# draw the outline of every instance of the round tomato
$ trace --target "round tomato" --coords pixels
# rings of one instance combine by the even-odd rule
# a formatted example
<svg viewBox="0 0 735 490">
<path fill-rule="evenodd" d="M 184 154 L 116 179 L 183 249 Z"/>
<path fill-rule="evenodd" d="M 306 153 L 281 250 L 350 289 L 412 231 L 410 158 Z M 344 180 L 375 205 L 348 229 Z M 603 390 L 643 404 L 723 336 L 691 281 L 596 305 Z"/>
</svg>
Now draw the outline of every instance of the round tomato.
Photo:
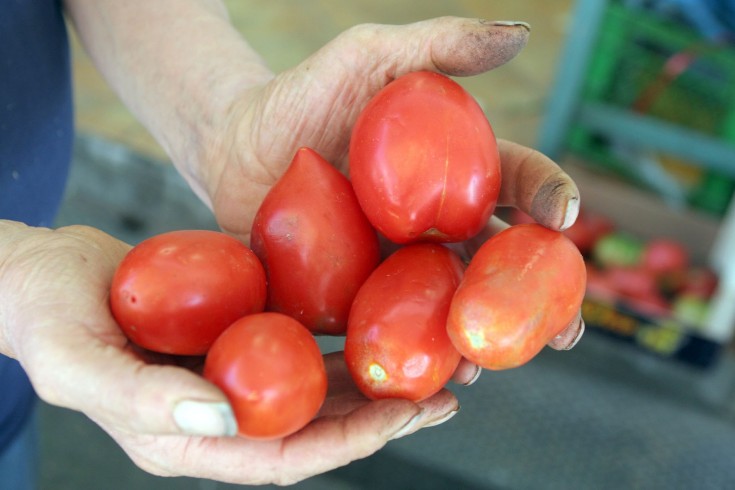
<svg viewBox="0 0 735 490">
<path fill-rule="evenodd" d="M 184 230 L 164 233 L 148 238 L 132 248 L 120 263 L 112 280 L 110 295 L 110 307 L 116 321 L 131 341 L 146 349 L 169 354 L 190 355 L 203 355 L 221 332 L 240 317 L 264 310 L 266 295 L 266 277 L 262 264 L 250 249 L 233 237 L 220 232 L 201 230 Z"/>
<path fill-rule="evenodd" d="M 685 272 L 689 266 L 689 254 L 684 245 L 671 239 L 663 238 L 657 238 L 644 243 L 641 260 L 643 267 L 656 274 L 662 275 L 671 274 L 680 274 Z"/>
<path fill-rule="evenodd" d="M 654 273 L 642 267 L 618 266 L 611 266 L 603 271 L 609 282 L 616 291 L 624 296 L 637 297 L 648 297 L 659 293 L 657 279 Z"/>
<path fill-rule="evenodd" d="M 421 241 L 458 242 L 474 236 L 485 226 L 495 207 L 501 184 L 500 161 L 494 133 L 482 110 L 470 94 L 450 78 L 437 73 L 422 71 L 407 74 L 388 84 L 372 98 L 360 114 L 353 129 L 349 148 L 350 176 L 358 199 L 368 218 L 377 229 L 389 239 L 397 243 Z"/>
<path fill-rule="evenodd" d="M 238 432 L 241 436 L 254 439 L 272 439 L 285 437 L 297 431 L 309 423 L 318 412 L 325 399 L 327 390 L 327 376 L 321 352 L 310 331 L 296 320 L 280 313 L 266 312 L 243 317 L 228 328 L 213 344 L 205 360 L 204 377 L 222 389 L 231 403 L 238 425 Z"/>
<path fill-rule="evenodd" d="M 504 369 L 519 366 L 529 361 L 554 337 L 567 327 L 579 313 L 586 288 L 586 267 L 581 254 L 573 242 L 560 232 L 551 230 L 537 224 L 519 224 L 506 229 L 486 241 L 472 259 L 452 301 L 447 324 L 448 333 L 456 348 L 469 360 L 487 369 Z"/>
<path fill-rule="evenodd" d="M 461 356 L 453 346 L 446 332 L 446 320 L 450 302 L 462 276 L 464 265 L 456 254 L 441 245 L 426 243 L 406 246 L 389 256 L 370 276 L 358 292 L 351 310 L 344 348 L 346 363 L 357 386 L 370 399 L 397 397 L 418 401 L 433 395 L 443 387 L 457 368 Z"/>
<path fill-rule="evenodd" d="M 267 309 L 294 317 L 315 333 L 332 334 L 343 334 L 346 329 L 350 305 L 358 289 L 379 262 L 380 256 L 377 234 L 361 210 L 348 179 L 311 149 L 302 148 L 296 154 L 289 168 L 267 195 L 257 212 L 252 229 L 251 246 L 266 268 L 268 283 Z"/>
</svg>

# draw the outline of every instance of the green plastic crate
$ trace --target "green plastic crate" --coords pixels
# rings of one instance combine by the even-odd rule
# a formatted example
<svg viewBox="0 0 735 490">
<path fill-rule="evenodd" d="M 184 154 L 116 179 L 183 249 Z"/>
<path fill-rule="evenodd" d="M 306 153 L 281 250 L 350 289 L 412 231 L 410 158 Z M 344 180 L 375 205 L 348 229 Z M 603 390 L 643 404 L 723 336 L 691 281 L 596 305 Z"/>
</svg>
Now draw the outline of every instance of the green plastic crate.
<svg viewBox="0 0 735 490">
<path fill-rule="evenodd" d="M 654 117 L 731 142 L 735 142 L 735 50 L 707 43 L 698 33 L 680 24 L 662 19 L 650 12 L 627 8 L 617 3 L 611 3 L 606 12 L 583 89 L 583 100 L 601 102 Z M 578 125 L 570 130 L 568 143 L 571 150 L 586 157 L 613 172 L 646 187 L 634 170 L 612 150 L 609 139 L 603 134 L 596 134 Z M 713 171 L 701 169 L 687 191 L 688 205 L 719 215 L 724 213 L 732 197 L 735 184 L 732 179 Z M 677 76 L 666 76 L 666 65 L 674 60 L 681 60 L 691 53 L 690 61 Z"/>
</svg>

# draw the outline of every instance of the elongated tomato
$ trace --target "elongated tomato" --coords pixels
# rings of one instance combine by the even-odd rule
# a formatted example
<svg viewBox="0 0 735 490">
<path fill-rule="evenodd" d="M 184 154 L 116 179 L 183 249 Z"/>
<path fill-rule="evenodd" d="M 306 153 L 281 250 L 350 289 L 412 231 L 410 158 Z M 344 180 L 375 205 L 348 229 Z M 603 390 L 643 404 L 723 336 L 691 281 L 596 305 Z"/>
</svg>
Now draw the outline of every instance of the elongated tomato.
<svg viewBox="0 0 735 490">
<path fill-rule="evenodd" d="M 453 346 L 446 332 L 446 320 L 450 302 L 461 277 L 464 265 L 456 254 L 441 245 L 426 243 L 406 246 L 388 257 L 370 276 L 360 289 L 351 310 L 345 344 L 345 359 L 356 385 L 369 398 L 399 397 L 417 401 L 427 398 L 441 389 L 453 374 L 460 360 L 460 355 Z"/>
<path fill-rule="evenodd" d="M 390 240 L 402 244 L 420 241 L 451 242 L 463 241 L 477 234 L 486 224 L 496 205 L 501 181 L 499 155 L 493 130 L 482 110 L 471 95 L 458 84 L 444 75 L 423 71 L 407 74 L 391 82 L 373 97 L 358 117 L 350 141 L 350 177 L 359 201 L 371 223 Z"/>
<path fill-rule="evenodd" d="M 159 234 L 144 240 L 129 251 L 116 270 L 110 289 L 110 309 L 121 329 L 133 343 L 147 349 L 168 354 L 187 355 L 204 355 L 217 337 L 233 322 L 245 315 L 262 312 L 266 301 L 266 275 L 263 267 L 254 253 L 244 244 L 224 233 L 206 230 L 178 230 Z"/>
<path fill-rule="evenodd" d="M 485 242 L 472 259 L 452 301 L 447 327 L 450 338 L 458 350 L 468 359 L 485 368 L 496 370 L 517 367 L 531 360 L 554 337 L 567 327 L 580 311 L 586 284 L 586 268 L 579 250 L 563 233 L 551 230 L 537 224 L 519 224 L 502 231 Z"/>
<path fill-rule="evenodd" d="M 380 258 L 377 234 L 360 208 L 349 180 L 314 151 L 303 147 L 296 154 L 289 168 L 267 195 L 256 214 L 252 230 L 251 248 L 264 264 L 268 280 L 267 310 L 283 313 L 298 320 L 315 333 L 338 335 L 345 334 L 350 306 L 359 287 L 378 264 Z"/>
</svg>

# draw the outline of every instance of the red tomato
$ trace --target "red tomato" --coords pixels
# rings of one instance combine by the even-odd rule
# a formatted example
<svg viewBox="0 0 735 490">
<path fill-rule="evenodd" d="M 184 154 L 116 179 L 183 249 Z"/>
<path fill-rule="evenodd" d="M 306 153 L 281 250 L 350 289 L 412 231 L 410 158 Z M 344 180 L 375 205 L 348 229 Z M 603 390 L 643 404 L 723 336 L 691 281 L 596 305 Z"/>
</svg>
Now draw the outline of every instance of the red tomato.
<svg viewBox="0 0 735 490">
<path fill-rule="evenodd" d="M 616 291 L 622 295 L 627 296 L 648 298 L 655 294 L 659 294 L 658 284 L 656 276 L 649 270 L 639 266 L 611 266 L 603 272 L 606 276 L 609 283 Z"/>
<path fill-rule="evenodd" d="M 478 251 L 471 261 L 452 301 L 448 319 L 448 333 L 456 348 L 469 360 L 488 369 L 504 369 L 519 366 L 529 361 L 554 337 L 570 324 L 579 312 L 585 291 L 586 269 L 582 256 L 576 246 L 561 233 L 536 224 L 520 224 L 508 228 L 489 239 Z"/>
<path fill-rule="evenodd" d="M 267 195 L 257 213 L 252 229 L 251 246 L 265 266 L 268 279 L 268 310 L 284 313 L 298 320 L 313 332 L 336 335 L 345 333 L 350 306 L 358 289 L 379 262 L 380 255 L 377 235 L 359 206 L 349 181 L 312 149 L 302 148 L 296 154 L 289 168 Z"/>
<path fill-rule="evenodd" d="M 658 292 L 654 292 L 647 295 L 635 296 L 626 296 L 621 299 L 621 304 L 627 305 L 633 312 L 650 317 L 667 317 L 671 315 L 671 304 Z"/>
<path fill-rule="evenodd" d="M 388 257 L 371 275 L 359 291 L 351 310 L 344 351 L 347 365 L 358 388 L 371 399 L 398 397 L 418 401 L 433 395 L 444 386 L 456 369 L 461 357 L 450 341 L 446 331 L 446 318 L 452 296 L 461 278 L 464 266 L 457 254 L 440 245 L 427 243 L 406 246 Z"/>
<path fill-rule="evenodd" d="M 125 334 L 136 344 L 147 349 L 170 354 L 189 355 L 203 355 L 223 330 L 240 317 L 263 310 L 266 297 L 266 279 L 263 267 L 253 252 L 237 239 L 220 232 L 201 230 L 185 230 L 163 233 L 146 239 L 130 250 L 119 265 L 111 283 L 110 306 L 114 317 Z"/>
<path fill-rule="evenodd" d="M 682 244 L 670 239 L 660 238 L 645 242 L 641 260 L 644 267 L 659 275 L 680 273 L 685 271 L 689 265 L 689 255 L 687 250 Z"/>
<path fill-rule="evenodd" d="M 717 274 L 711 269 L 704 267 L 692 267 L 686 271 L 685 277 L 680 292 L 682 294 L 698 297 L 707 300 L 711 298 L 717 288 L 719 280 Z"/>
<path fill-rule="evenodd" d="M 226 330 L 211 347 L 205 362 L 204 377 L 222 389 L 230 401 L 238 424 L 238 432 L 241 436 L 254 439 L 272 439 L 285 437 L 301 429 L 312 420 L 325 400 L 327 388 L 327 375 L 320 350 L 310 331 L 293 318 L 278 313 L 266 312 L 241 318 Z"/>
<path fill-rule="evenodd" d="M 446 76 L 426 71 L 407 74 L 390 83 L 374 96 L 361 113 L 353 129 L 349 154 L 351 179 L 362 208 L 375 227 L 389 239 L 397 243 L 420 241 L 459 242 L 474 236 L 485 226 L 495 207 L 501 183 L 499 156 L 493 131 L 479 105 L 461 86 Z"/>
</svg>

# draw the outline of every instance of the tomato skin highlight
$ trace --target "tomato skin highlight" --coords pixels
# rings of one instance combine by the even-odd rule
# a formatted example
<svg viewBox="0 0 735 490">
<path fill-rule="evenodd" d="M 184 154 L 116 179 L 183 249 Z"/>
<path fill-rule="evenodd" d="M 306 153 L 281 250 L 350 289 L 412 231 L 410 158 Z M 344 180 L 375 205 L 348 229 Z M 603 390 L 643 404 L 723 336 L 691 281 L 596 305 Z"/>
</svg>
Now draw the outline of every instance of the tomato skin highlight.
<svg viewBox="0 0 735 490">
<path fill-rule="evenodd" d="M 464 265 L 457 255 L 442 245 L 426 243 L 405 246 L 388 257 L 371 275 L 359 290 L 350 313 L 344 349 L 346 362 L 354 381 L 363 394 L 372 399 L 397 397 L 420 401 L 438 392 L 448 381 L 456 369 L 461 357 L 450 341 L 446 331 L 446 320 L 450 302 L 462 276 Z"/>
<path fill-rule="evenodd" d="M 297 319 L 314 333 L 342 335 L 346 329 L 350 306 L 358 289 L 379 262 L 380 254 L 377 234 L 361 210 L 349 181 L 313 150 L 303 147 L 296 154 L 289 168 L 267 195 L 257 212 L 252 229 L 251 240 L 252 249 L 265 265 L 268 281 L 267 310 L 284 313 Z"/>
<path fill-rule="evenodd" d="M 110 307 L 113 315 L 121 329 L 132 342 L 146 349 L 169 354 L 186 355 L 204 355 L 218 335 L 237 319 L 245 315 L 263 311 L 266 298 L 266 277 L 262 264 L 251 250 L 237 239 L 220 232 L 204 230 L 179 230 L 160 234 L 144 240 L 130 250 L 118 266 L 110 287 Z"/>
<path fill-rule="evenodd" d="M 265 312 L 244 317 L 234 323 L 212 345 L 205 362 L 204 377 L 222 389 L 231 403 L 238 425 L 238 434 L 245 438 L 266 440 L 285 437 L 298 431 L 310 422 L 320 409 L 325 399 L 327 390 L 327 377 L 323 359 L 319 347 L 309 330 L 293 318 L 279 313 Z"/>
<path fill-rule="evenodd" d="M 402 244 L 420 241 L 459 242 L 476 235 L 485 225 L 495 209 L 501 182 L 499 153 L 493 131 L 482 110 L 472 96 L 450 78 L 433 72 L 422 71 L 407 74 L 391 82 L 373 97 L 360 114 L 353 129 L 350 145 L 350 177 L 360 204 L 374 227 L 393 242 Z"/>
<path fill-rule="evenodd" d="M 583 259 L 575 244 L 560 232 L 551 230 L 537 224 L 519 224 L 502 231 L 485 242 L 472 259 L 452 301 L 447 324 L 448 333 L 456 348 L 468 359 L 486 369 L 497 370 L 517 367 L 531 360 L 552 339 L 567 327 L 579 313 L 586 286 L 586 267 Z"/>
</svg>

